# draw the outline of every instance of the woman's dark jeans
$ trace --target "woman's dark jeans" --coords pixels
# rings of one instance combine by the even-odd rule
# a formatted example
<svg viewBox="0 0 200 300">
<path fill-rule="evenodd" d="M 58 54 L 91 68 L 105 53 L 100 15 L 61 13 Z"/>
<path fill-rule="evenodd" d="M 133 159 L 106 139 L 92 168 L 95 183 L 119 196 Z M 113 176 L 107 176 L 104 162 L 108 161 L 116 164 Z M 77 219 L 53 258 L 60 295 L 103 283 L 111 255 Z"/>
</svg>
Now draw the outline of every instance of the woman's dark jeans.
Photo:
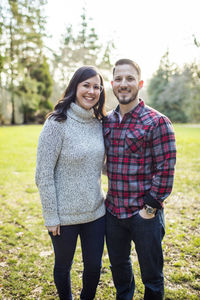
<svg viewBox="0 0 200 300">
<path fill-rule="evenodd" d="M 137 253 L 141 271 L 142 280 L 145 286 L 144 300 L 162 300 L 164 296 L 163 260 L 162 241 L 165 232 L 164 225 L 164 219 L 163 210 L 158 210 L 158 211 L 155 217 L 151 219 L 145 219 L 140 216 L 139 213 L 130 218 L 124 219 L 118 219 L 107 212 L 106 219 L 106 239 L 109 256 L 111 264 L 111 268 L 113 279 L 117 292 L 116 300 L 131 300 L 134 294 L 135 286 L 134 276 L 130 257 L 131 249 L 131 242 L 135 242 L 135 248 Z"/>
<path fill-rule="evenodd" d="M 80 236 L 83 262 L 84 266 L 83 275 L 83 287 L 81 293 L 81 300 L 91 300 L 95 298 L 96 289 L 99 281 L 101 268 L 101 262 L 103 251 L 104 245 L 105 223 L 105 216 L 99 219 L 89 223 L 74 225 L 61 226 L 60 231 L 60 236 L 54 236 L 50 233 L 54 249 L 55 255 L 54 278 L 55 283 L 60 299 L 61 300 L 72 300 L 73 298 L 71 290 L 71 282 L 70 273 L 77 242 L 78 235 Z"/>
</svg>

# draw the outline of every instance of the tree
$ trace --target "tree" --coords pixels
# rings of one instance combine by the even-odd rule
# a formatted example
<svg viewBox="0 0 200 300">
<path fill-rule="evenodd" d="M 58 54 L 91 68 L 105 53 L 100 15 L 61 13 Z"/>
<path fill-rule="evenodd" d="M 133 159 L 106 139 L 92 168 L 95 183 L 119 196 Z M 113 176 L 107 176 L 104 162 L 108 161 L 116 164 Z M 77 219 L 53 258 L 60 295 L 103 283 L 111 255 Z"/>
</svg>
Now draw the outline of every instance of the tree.
<svg viewBox="0 0 200 300">
<path fill-rule="evenodd" d="M 169 52 L 167 51 L 161 59 L 160 64 L 158 69 L 150 81 L 147 90 L 150 103 L 153 107 L 170 118 L 174 122 L 187 122 L 189 118 L 187 111 L 185 108 L 187 103 L 190 96 L 190 81 L 191 75 L 188 68 L 183 71 L 178 69 L 178 67 L 173 64 L 169 62 Z"/>
<path fill-rule="evenodd" d="M 188 103 L 188 112 L 189 118 L 191 122 L 195 122 L 199 123 L 200 121 L 200 66 L 195 63 L 189 65 L 187 66 L 186 64 L 185 68 L 189 69 L 191 76 L 190 81 L 191 89 L 190 97 Z"/>
<path fill-rule="evenodd" d="M 168 104 L 164 102 L 161 103 L 160 100 L 159 96 L 165 91 L 166 87 L 167 86 L 172 75 L 176 70 L 176 69 L 175 65 L 170 63 L 169 58 L 169 51 L 165 51 L 167 52 L 162 56 L 158 70 L 155 73 L 151 79 L 148 85 L 147 91 L 150 104 L 156 109 L 161 111 L 161 113 L 165 111 Z"/>
<path fill-rule="evenodd" d="M 148 88 L 148 94 L 150 101 L 150 103 L 153 107 L 169 117 L 173 122 L 200 122 L 200 103 L 199 99 L 200 91 L 200 81 L 199 76 L 200 72 L 199 67 L 195 63 L 186 65 L 181 69 L 179 69 L 169 62 L 168 57 L 168 52 L 162 57 L 160 65 L 158 69 L 150 81 Z"/>
<path fill-rule="evenodd" d="M 4 25 L 3 23 L 4 31 L 4 48 L 3 46 L 5 57 L 3 70 L 6 81 L 5 86 L 9 88 L 11 94 L 12 110 L 12 123 L 15 123 L 15 109 L 16 101 L 20 101 L 20 97 L 16 98 L 15 95 L 22 95 L 21 102 L 23 112 L 25 107 L 35 108 L 39 105 L 40 97 L 29 97 L 29 94 L 39 93 L 38 85 L 41 84 L 41 78 L 39 82 L 35 82 L 36 79 L 31 76 L 32 69 L 38 67 L 39 69 L 42 64 L 47 64 L 46 60 L 43 54 L 43 38 L 45 34 L 45 17 L 42 16 L 42 7 L 46 4 L 46 0 L 4 0 Z M 36 105 L 36 99 L 38 99 L 38 105 Z M 25 115 L 25 120 L 27 120 L 27 115 Z M 27 101 L 23 100 L 25 99 L 30 99 Z"/>
<path fill-rule="evenodd" d="M 186 108 L 190 98 L 190 78 L 191 74 L 187 68 L 184 72 L 177 72 L 171 76 L 163 91 L 158 95 L 158 101 L 162 112 L 166 115 L 174 122 L 178 122 L 183 123 L 188 121 L 189 117 L 188 113 Z"/>
<path fill-rule="evenodd" d="M 200 43 L 194 34 L 193 37 L 195 46 L 199 48 L 200 47 Z"/>
<path fill-rule="evenodd" d="M 193 82 L 193 101 L 190 109 L 192 121 L 193 120 L 197 122 L 200 122 L 200 83 L 200 61 L 199 64 L 195 63 L 193 63 L 190 67 L 191 70 L 193 74 L 193 79 L 192 84 Z M 193 35 L 194 41 L 195 46 L 199 48 L 200 48 L 200 43 L 198 39 L 197 39 L 195 35 Z"/>
<path fill-rule="evenodd" d="M 40 100 L 40 96 L 37 92 L 38 88 L 38 84 L 36 80 L 31 78 L 32 77 L 28 76 L 21 82 L 20 82 L 18 87 L 16 91 L 15 92 L 19 99 L 21 99 L 21 111 L 23 114 L 24 119 L 24 123 L 28 123 L 30 121 L 34 121 L 34 114 L 35 112 L 38 108 L 38 104 Z"/>
<path fill-rule="evenodd" d="M 53 83 L 52 78 L 50 74 L 49 66 L 45 57 L 44 56 L 43 62 L 40 63 L 40 64 L 33 67 L 30 73 L 31 78 L 37 82 L 37 93 L 40 97 L 39 101 L 38 102 L 38 108 L 37 115 L 36 113 L 39 122 L 43 122 L 45 116 L 49 110 L 52 110 L 53 106 L 51 102 L 50 101 L 50 97 L 52 93 Z"/>
<path fill-rule="evenodd" d="M 110 41 L 104 46 L 100 43 L 99 38 L 94 28 L 90 24 L 91 19 L 87 17 L 85 9 L 84 8 L 81 17 L 80 29 L 77 34 L 74 33 L 71 24 L 67 25 L 66 32 L 63 37 L 62 36 L 63 41 L 61 45 L 59 54 L 54 54 L 54 73 L 57 78 L 59 77 L 61 88 L 65 87 L 67 82 L 75 70 L 82 65 L 94 65 L 103 70 L 110 68 L 111 65 L 110 60 L 110 54 L 115 45 Z"/>
<path fill-rule="evenodd" d="M 3 42 L 2 44 L 3 27 L 3 13 L 2 4 L 0 4 L 0 17 L 1 15 L 0 20 L 0 46 L 1 46 L 0 50 L 1 48 L 0 53 L 0 88 L 2 85 L 2 77 L 1 79 L 3 69 L 4 61 L 4 57 L 2 51 Z"/>
</svg>

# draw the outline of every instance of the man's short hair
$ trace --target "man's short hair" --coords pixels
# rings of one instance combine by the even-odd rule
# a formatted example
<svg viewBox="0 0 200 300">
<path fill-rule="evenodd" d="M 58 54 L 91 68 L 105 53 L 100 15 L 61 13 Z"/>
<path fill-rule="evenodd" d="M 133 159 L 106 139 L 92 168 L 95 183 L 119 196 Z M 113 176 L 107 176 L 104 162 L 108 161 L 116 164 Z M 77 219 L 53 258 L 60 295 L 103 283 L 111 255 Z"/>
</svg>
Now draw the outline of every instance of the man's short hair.
<svg viewBox="0 0 200 300">
<path fill-rule="evenodd" d="M 139 80 L 141 79 L 141 70 L 138 64 L 135 62 L 129 59 L 121 59 L 117 61 L 114 66 L 113 71 L 113 76 L 115 71 L 116 66 L 121 65 L 126 65 L 124 64 L 130 65 L 134 67 L 138 74 Z"/>
</svg>

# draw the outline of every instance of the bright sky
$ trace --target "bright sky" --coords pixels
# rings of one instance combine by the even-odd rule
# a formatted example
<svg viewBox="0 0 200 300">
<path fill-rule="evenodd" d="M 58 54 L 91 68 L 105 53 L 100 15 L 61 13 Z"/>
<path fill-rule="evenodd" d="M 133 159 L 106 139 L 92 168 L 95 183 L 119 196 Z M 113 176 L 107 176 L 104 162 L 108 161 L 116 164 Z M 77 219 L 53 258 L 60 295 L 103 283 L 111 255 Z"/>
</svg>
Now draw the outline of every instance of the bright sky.
<svg viewBox="0 0 200 300">
<path fill-rule="evenodd" d="M 66 25 L 73 24 L 74 31 L 80 25 L 82 9 L 85 6 L 87 15 L 92 18 L 91 24 L 95 29 L 102 43 L 111 39 L 113 39 L 116 49 L 113 53 L 111 58 L 113 63 L 120 58 L 129 58 L 135 60 L 140 66 L 142 70 L 142 76 L 145 81 L 155 72 L 159 65 L 160 60 L 164 53 L 169 49 L 171 63 L 174 62 L 180 66 L 184 63 L 196 60 L 200 60 L 200 49 L 195 46 L 193 42 L 193 35 L 195 35 L 200 42 L 200 0 L 108 0 L 103 0 L 99 1 L 93 0 L 49 0 L 46 13 L 48 16 L 48 27 L 49 33 L 53 36 L 49 42 L 49 46 L 56 50 L 59 44 L 60 37 L 65 31 Z"/>
</svg>

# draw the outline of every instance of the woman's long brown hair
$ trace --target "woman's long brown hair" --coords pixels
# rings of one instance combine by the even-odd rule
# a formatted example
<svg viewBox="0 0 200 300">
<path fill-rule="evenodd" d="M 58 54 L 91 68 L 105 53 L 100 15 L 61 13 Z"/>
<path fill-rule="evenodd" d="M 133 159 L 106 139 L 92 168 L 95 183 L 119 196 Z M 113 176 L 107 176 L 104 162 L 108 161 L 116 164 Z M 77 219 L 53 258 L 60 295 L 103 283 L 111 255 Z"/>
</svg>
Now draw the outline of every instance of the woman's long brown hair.
<svg viewBox="0 0 200 300">
<path fill-rule="evenodd" d="M 101 92 L 99 100 L 97 104 L 93 107 L 95 116 L 98 120 L 100 120 L 104 118 L 106 114 L 105 107 L 105 92 L 103 80 L 102 76 L 101 76 L 94 66 L 83 66 L 76 71 L 70 81 L 65 91 L 63 96 L 57 103 L 54 108 L 55 109 L 46 116 L 49 118 L 54 117 L 55 121 L 61 122 L 67 119 L 67 115 L 66 113 L 70 106 L 70 104 L 76 100 L 76 93 L 78 84 L 88 79 L 97 75 L 100 77 L 101 84 L 103 87 L 103 91 Z"/>
</svg>

